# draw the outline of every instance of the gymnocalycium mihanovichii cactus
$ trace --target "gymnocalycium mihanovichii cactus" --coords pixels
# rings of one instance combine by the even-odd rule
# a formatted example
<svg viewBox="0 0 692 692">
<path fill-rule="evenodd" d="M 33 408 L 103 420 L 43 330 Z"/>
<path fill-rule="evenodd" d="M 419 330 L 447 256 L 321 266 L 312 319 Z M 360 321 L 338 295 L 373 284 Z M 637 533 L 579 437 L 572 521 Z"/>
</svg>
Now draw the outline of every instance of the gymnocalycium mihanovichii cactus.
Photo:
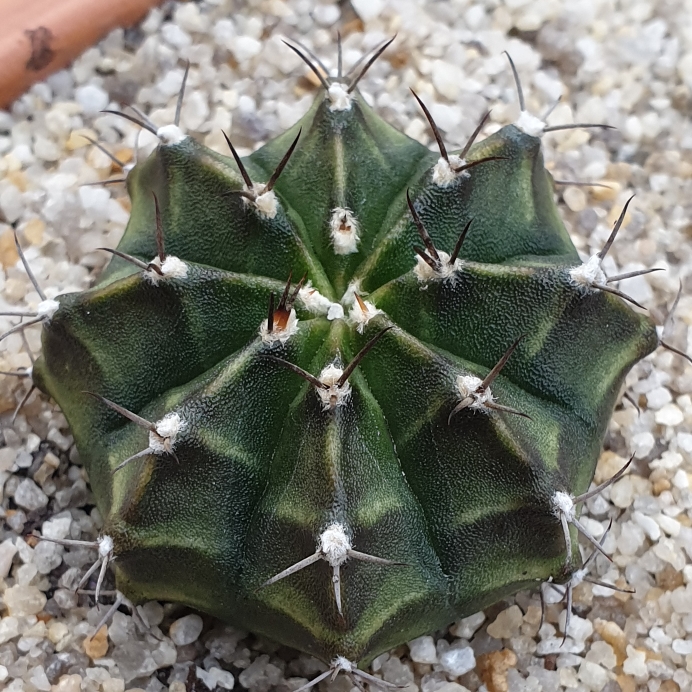
<svg viewBox="0 0 692 692">
<path fill-rule="evenodd" d="M 180 602 L 319 657 L 338 670 L 371 679 L 361 668 L 379 653 L 547 580 L 570 589 L 585 573 L 577 536 L 604 550 L 580 525 L 578 507 L 588 493 L 607 426 L 626 372 L 660 344 L 654 323 L 627 305 L 627 299 L 600 265 L 625 217 L 623 211 L 604 249 L 582 264 L 557 211 L 552 178 L 543 165 L 540 136 L 552 128 L 523 109 L 518 121 L 475 143 L 485 118 L 462 151 L 449 153 L 421 100 L 438 143 L 437 154 L 389 126 L 362 100 L 356 84 L 385 45 L 351 75 L 328 77 L 313 66 L 323 85 L 309 112 L 292 129 L 241 161 L 231 145 L 228 157 L 208 150 L 174 124 L 159 128 L 133 118 L 159 136 L 160 146 L 126 175 L 133 210 L 126 232 L 97 286 L 42 303 L 35 319 L 43 321 L 43 351 L 32 372 L 36 384 L 58 402 L 69 422 L 105 523 L 98 546 L 99 587 L 108 564 L 114 567 L 118 589 L 134 601 L 157 599 Z"/>
</svg>

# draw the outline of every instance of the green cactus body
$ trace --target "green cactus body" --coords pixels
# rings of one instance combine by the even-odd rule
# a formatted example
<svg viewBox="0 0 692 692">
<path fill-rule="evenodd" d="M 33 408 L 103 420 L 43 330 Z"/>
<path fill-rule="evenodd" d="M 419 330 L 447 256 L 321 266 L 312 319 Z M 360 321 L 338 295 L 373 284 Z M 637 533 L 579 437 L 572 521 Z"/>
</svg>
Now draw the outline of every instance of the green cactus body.
<svg viewBox="0 0 692 692">
<path fill-rule="evenodd" d="M 188 137 L 171 136 L 127 178 L 134 210 L 119 250 L 148 263 L 156 256 L 155 197 L 160 205 L 166 256 L 143 271 L 115 256 L 98 286 L 83 293 L 64 295 L 43 333 L 43 354 L 34 371 L 35 380 L 61 405 L 73 431 L 114 549 L 117 587 L 134 600 L 161 599 L 184 603 L 329 661 L 340 656 L 363 665 L 381 652 L 548 578 L 563 584 L 581 564 L 575 528 L 561 515 L 557 498 L 571 498 L 589 487 L 608 421 L 626 372 L 659 343 L 651 321 L 596 286 L 599 260 L 582 265 L 556 210 L 551 176 L 544 170 L 539 141 L 511 124 L 471 148 L 467 161 L 490 160 L 457 173 L 458 157 L 446 161 L 384 123 L 358 96 L 332 86 L 294 128 L 243 161 L 254 186 L 248 190 L 233 159 L 210 151 Z M 154 425 L 148 430 L 84 392 L 99 394 Z M 262 189 L 299 133 L 298 145 L 271 192 Z M 309 281 L 280 301 L 289 275 Z M 515 345 L 491 388 L 481 382 Z M 420 256 L 419 220 L 435 244 Z M 379 334 L 345 382 L 343 370 Z M 467 222 L 470 227 L 457 259 L 450 257 Z"/>
</svg>

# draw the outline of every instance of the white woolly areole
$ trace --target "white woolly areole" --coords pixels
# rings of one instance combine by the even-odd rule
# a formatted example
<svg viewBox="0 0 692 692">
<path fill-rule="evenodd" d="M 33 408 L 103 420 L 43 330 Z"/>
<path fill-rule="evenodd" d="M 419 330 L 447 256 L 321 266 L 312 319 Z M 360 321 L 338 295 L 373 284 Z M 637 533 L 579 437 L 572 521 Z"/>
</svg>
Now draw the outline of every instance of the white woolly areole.
<svg viewBox="0 0 692 692">
<path fill-rule="evenodd" d="M 326 314 L 328 311 L 332 303 L 329 299 L 324 296 L 308 282 L 305 286 L 300 289 L 299 294 L 299 298 L 306 309 L 307 310 L 313 313 L 320 314 Z"/>
<path fill-rule="evenodd" d="M 362 291 L 360 289 L 360 280 L 355 280 L 348 285 L 340 301 L 341 305 L 347 306 L 352 305 L 355 299 L 355 293 L 362 295 Z"/>
<path fill-rule="evenodd" d="M 331 111 L 339 111 L 350 110 L 352 99 L 344 84 L 338 82 L 334 82 L 329 87 L 327 94 L 330 103 L 329 107 Z"/>
<path fill-rule="evenodd" d="M 319 379 L 323 384 L 327 385 L 328 389 L 318 388 L 316 390 L 323 404 L 325 411 L 333 406 L 338 406 L 344 404 L 350 395 L 351 387 L 347 380 L 341 387 L 337 384 L 340 378 L 343 374 L 343 370 L 332 363 L 325 367 L 320 374 Z"/>
<path fill-rule="evenodd" d="M 177 412 L 172 412 L 167 414 L 160 420 L 154 424 L 155 431 L 150 431 L 149 436 L 149 446 L 154 453 L 162 454 L 167 451 L 165 443 L 168 442 L 168 445 L 173 446 L 177 436 L 186 424 Z"/>
<path fill-rule="evenodd" d="M 344 311 L 342 306 L 338 303 L 334 303 L 320 293 L 309 283 L 299 291 L 299 298 L 306 309 L 314 314 L 326 315 L 328 320 L 340 319 L 344 317 Z"/>
<path fill-rule="evenodd" d="M 437 251 L 441 261 L 441 266 L 439 270 L 435 270 L 418 255 L 416 255 L 417 263 L 413 270 L 419 282 L 426 282 L 432 280 L 446 279 L 452 276 L 456 271 L 461 269 L 463 263 L 457 258 L 452 266 L 450 262 L 450 255 L 443 251 L 439 250 Z"/>
<path fill-rule="evenodd" d="M 258 212 L 270 219 L 272 219 L 276 216 L 278 208 L 278 201 L 273 190 L 264 191 L 264 185 L 260 184 L 252 186 L 260 190 L 254 189 L 256 196 L 252 202 L 255 206 Z"/>
<path fill-rule="evenodd" d="M 152 270 L 142 272 L 145 278 L 155 285 L 161 280 L 169 278 L 172 279 L 186 279 L 188 272 L 188 265 L 178 258 L 174 256 L 166 256 L 162 264 L 158 255 L 149 263 L 160 268 L 162 274 Z"/>
<path fill-rule="evenodd" d="M 97 539 L 98 547 L 98 552 L 100 557 L 106 557 L 111 554 L 114 548 L 114 543 L 112 538 L 107 535 L 103 535 Z"/>
<path fill-rule="evenodd" d="M 174 145 L 178 144 L 188 137 L 182 130 L 181 128 L 174 124 L 171 124 L 160 127 L 157 131 L 157 137 L 166 145 Z"/>
<path fill-rule="evenodd" d="M 187 277 L 188 267 L 182 260 L 174 256 L 167 256 L 164 260 L 163 264 L 161 264 L 161 270 L 164 276 L 170 278 L 183 279 Z"/>
<path fill-rule="evenodd" d="M 358 222 L 350 210 L 346 208 L 337 207 L 332 210 L 332 215 L 330 221 L 331 236 L 335 254 L 340 255 L 351 254 L 357 252 L 357 245 L 360 238 L 358 232 Z"/>
<path fill-rule="evenodd" d="M 383 311 L 377 308 L 370 301 L 363 301 L 365 306 L 365 311 L 361 306 L 356 299 L 353 304 L 349 313 L 349 322 L 355 325 L 358 332 L 362 334 L 367 323 L 378 314 L 381 314 Z"/>
<path fill-rule="evenodd" d="M 344 318 L 344 310 L 342 305 L 338 303 L 331 303 L 327 312 L 327 319 L 331 321 Z"/>
<path fill-rule="evenodd" d="M 47 299 L 40 302 L 37 307 L 37 312 L 39 317 L 43 317 L 47 320 L 51 319 L 55 312 L 59 309 L 60 305 L 58 301 L 50 299 Z"/>
<path fill-rule="evenodd" d="M 446 187 L 452 183 L 460 176 L 469 176 L 468 171 L 456 172 L 453 170 L 466 164 L 466 161 L 457 155 L 451 154 L 448 161 L 443 157 L 439 158 L 433 169 L 432 182 L 439 187 Z"/>
<path fill-rule="evenodd" d="M 564 514 L 568 520 L 574 518 L 575 514 L 573 498 L 567 493 L 560 491 L 556 491 L 551 499 L 551 502 L 553 510 L 557 515 Z"/>
<path fill-rule="evenodd" d="M 516 122 L 514 123 L 517 128 L 526 134 L 532 136 L 537 137 L 543 134 L 546 126 L 546 123 L 539 118 L 526 111 L 521 111 L 520 115 Z"/>
<path fill-rule="evenodd" d="M 475 409 L 486 410 L 485 403 L 492 402 L 493 398 L 490 388 L 488 387 L 481 391 L 478 391 L 482 384 L 482 380 L 474 375 L 458 375 L 456 381 L 457 387 L 462 400 L 469 398 L 473 400 L 469 407 Z"/>
<path fill-rule="evenodd" d="M 259 333 L 263 343 L 270 345 L 278 342 L 285 343 L 293 335 L 298 331 L 298 327 L 299 321 L 296 315 L 295 309 L 291 309 L 287 323 L 285 328 L 281 328 L 275 322 L 272 332 L 268 332 L 268 320 L 265 320 L 261 323 Z"/>
<path fill-rule="evenodd" d="M 355 665 L 349 660 L 342 656 L 336 656 L 331 663 L 331 668 L 334 670 L 339 670 L 347 673 L 351 673 L 355 669 Z"/>
<path fill-rule="evenodd" d="M 329 564 L 333 567 L 343 564 L 348 559 L 348 552 L 352 547 L 349 539 L 345 532 L 344 527 L 338 523 L 333 523 L 326 528 L 321 534 L 319 538 L 319 547 L 320 551 Z"/>
<path fill-rule="evenodd" d="M 590 288 L 594 284 L 606 284 L 607 278 L 601 267 L 602 258 L 597 254 L 592 256 L 583 264 L 570 270 L 570 276 L 573 282 L 582 287 Z"/>
</svg>

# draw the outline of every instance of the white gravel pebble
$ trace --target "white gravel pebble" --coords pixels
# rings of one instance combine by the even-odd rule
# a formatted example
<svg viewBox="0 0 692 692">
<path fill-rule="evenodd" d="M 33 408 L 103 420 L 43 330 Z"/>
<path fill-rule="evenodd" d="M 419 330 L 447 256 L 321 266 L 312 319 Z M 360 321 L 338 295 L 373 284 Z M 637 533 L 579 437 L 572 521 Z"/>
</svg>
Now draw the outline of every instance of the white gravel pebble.
<svg viewBox="0 0 692 692">
<path fill-rule="evenodd" d="M 203 622 L 201 617 L 196 614 L 189 614 L 173 622 L 170 627 L 169 634 L 174 643 L 178 646 L 184 646 L 193 643 L 198 639 L 203 627 Z"/>
<path fill-rule="evenodd" d="M 424 636 L 413 640 L 408 643 L 411 660 L 418 663 L 424 663 L 433 664 L 437 662 L 437 655 L 434 638 L 430 636 Z"/>
<path fill-rule="evenodd" d="M 26 478 L 20 482 L 15 491 L 14 498 L 16 504 L 25 509 L 30 510 L 37 510 L 48 505 L 48 497 L 36 484 L 33 480 Z"/>
<path fill-rule="evenodd" d="M 450 627 L 450 632 L 455 636 L 464 639 L 470 639 L 487 618 L 482 611 L 460 620 Z"/>
<path fill-rule="evenodd" d="M 109 102 L 109 98 L 107 92 L 100 87 L 94 84 L 88 84 L 76 89 L 75 94 L 75 99 L 81 106 L 85 115 L 90 116 L 94 116 L 107 107 Z"/>
<path fill-rule="evenodd" d="M 441 654 L 439 661 L 444 671 L 453 677 L 458 677 L 468 672 L 474 668 L 476 664 L 475 655 L 473 649 L 469 646 L 462 646 L 460 647 L 453 647 Z"/>
</svg>

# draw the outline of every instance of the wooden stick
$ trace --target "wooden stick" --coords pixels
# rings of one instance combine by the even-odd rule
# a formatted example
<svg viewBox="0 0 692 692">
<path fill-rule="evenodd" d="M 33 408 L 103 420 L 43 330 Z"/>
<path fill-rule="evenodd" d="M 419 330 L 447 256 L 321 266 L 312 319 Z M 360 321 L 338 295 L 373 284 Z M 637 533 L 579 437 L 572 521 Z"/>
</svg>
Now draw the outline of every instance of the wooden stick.
<svg viewBox="0 0 692 692">
<path fill-rule="evenodd" d="M 141 20 L 150 9 L 162 0 L 4 0 L 2 4 L 3 14 L 0 30 L 0 63 L 4 67 L 0 72 L 0 108 L 7 107 L 34 83 L 65 67 L 87 48 L 95 43 L 115 28 L 131 26 Z"/>
</svg>

